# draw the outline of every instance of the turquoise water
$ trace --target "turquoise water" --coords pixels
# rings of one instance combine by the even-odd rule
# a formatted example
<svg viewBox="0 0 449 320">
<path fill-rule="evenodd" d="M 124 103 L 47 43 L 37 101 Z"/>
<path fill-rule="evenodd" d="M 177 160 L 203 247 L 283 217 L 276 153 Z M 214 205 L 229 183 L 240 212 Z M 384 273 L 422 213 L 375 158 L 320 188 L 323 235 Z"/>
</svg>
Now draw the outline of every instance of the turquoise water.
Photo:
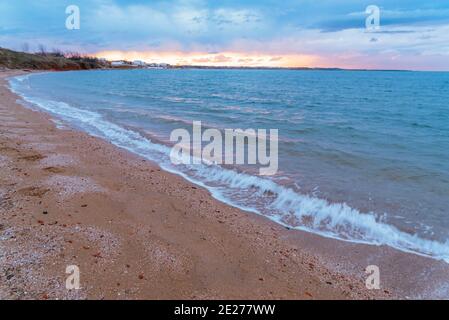
<svg viewBox="0 0 449 320">
<path fill-rule="evenodd" d="M 29 103 L 45 109 L 76 127 L 106 139 L 119 146 L 158 162 L 164 169 L 182 175 L 187 179 L 208 188 L 216 198 L 235 206 L 258 213 L 286 226 L 344 240 L 374 244 L 385 244 L 398 249 L 449 261 L 449 73 L 410 72 L 305 71 L 268 70 L 133 70 L 51 73 L 14 78 L 10 85 Z M 216 128 L 273 128 L 279 130 L 279 173 L 272 177 L 258 177 L 252 167 L 188 166 L 174 166 L 168 159 L 170 131 L 177 128 L 191 128 L 192 121 L 202 121 L 204 126 Z"/>
</svg>

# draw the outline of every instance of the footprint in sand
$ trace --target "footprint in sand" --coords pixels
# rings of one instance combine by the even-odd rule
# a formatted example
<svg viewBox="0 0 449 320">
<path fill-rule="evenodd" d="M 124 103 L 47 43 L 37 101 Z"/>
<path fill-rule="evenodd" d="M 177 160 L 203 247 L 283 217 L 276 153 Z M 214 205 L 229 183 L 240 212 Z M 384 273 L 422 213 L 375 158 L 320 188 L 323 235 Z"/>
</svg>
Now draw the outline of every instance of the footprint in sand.
<svg viewBox="0 0 449 320">
<path fill-rule="evenodd" d="M 30 186 L 32 187 L 21 188 L 23 189 L 18 190 L 19 193 L 26 196 L 38 197 L 40 198 L 44 196 L 49 190 L 50 189 L 46 189 L 38 187 Z"/>
<path fill-rule="evenodd" d="M 45 158 L 46 157 L 40 154 L 36 153 L 37 154 L 33 154 L 25 156 L 19 157 L 19 160 L 32 161 L 32 162 L 41 160 Z"/>
<path fill-rule="evenodd" d="M 47 167 L 43 169 L 44 171 L 52 173 L 63 173 L 65 170 L 62 168 L 50 166 L 51 167 Z"/>
</svg>

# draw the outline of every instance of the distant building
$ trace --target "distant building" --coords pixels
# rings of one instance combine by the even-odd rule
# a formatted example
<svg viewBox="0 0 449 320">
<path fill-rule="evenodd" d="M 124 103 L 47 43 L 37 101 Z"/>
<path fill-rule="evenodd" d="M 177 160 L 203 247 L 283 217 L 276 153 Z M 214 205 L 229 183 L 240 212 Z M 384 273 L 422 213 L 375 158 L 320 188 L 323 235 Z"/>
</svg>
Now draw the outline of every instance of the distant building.
<svg viewBox="0 0 449 320">
<path fill-rule="evenodd" d="M 113 61 L 111 62 L 111 66 L 113 67 L 128 66 L 129 64 L 127 62 L 123 60 L 118 60 L 120 61 Z"/>
<path fill-rule="evenodd" d="M 141 67 L 146 66 L 146 63 L 144 61 L 138 60 L 134 60 L 132 64 L 135 66 L 139 66 Z"/>
<path fill-rule="evenodd" d="M 114 67 L 121 68 L 119 67 L 132 68 L 140 68 L 157 69 L 161 69 L 170 68 L 170 65 L 166 63 L 147 63 L 143 61 L 139 60 L 135 60 L 131 62 L 123 60 L 118 60 L 116 61 L 111 61 L 111 66 Z"/>
<path fill-rule="evenodd" d="M 147 68 L 154 69 L 162 69 L 169 68 L 170 66 L 169 64 L 165 63 L 149 63 L 151 64 L 146 64 Z"/>
</svg>

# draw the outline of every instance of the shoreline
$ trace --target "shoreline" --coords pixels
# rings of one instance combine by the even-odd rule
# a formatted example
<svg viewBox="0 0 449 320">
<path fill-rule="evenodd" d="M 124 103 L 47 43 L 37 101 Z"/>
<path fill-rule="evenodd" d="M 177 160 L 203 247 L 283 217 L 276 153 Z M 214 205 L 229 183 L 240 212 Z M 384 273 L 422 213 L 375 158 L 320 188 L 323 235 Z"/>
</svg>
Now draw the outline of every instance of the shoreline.
<svg viewBox="0 0 449 320">
<path fill-rule="evenodd" d="M 2 170 L 0 177 L 0 215 L 3 221 L 0 228 L 0 247 L 5 253 L 0 259 L 0 277 L 8 280 L 0 288 L 0 298 L 43 299 L 87 298 L 92 299 L 185 299 L 190 298 L 223 299 L 336 299 L 407 298 L 418 272 L 431 267 L 438 275 L 432 274 L 431 281 L 448 278 L 449 272 L 446 263 L 396 251 L 390 248 L 348 243 L 282 227 L 266 218 L 228 206 L 212 198 L 209 192 L 173 174 L 161 170 L 157 165 L 97 138 L 70 128 L 57 129 L 48 114 L 28 109 L 15 103 L 18 97 L 6 88 L 4 78 L 18 74 L 14 71 L 0 73 L 2 103 L 0 107 L 1 126 L 0 159 Z M 382 290 L 366 290 L 364 282 L 364 268 L 371 264 L 379 264 L 384 275 Z M 82 290 L 68 292 L 65 288 L 65 266 L 74 264 L 80 266 Z M 406 268 L 402 275 L 410 279 L 397 279 L 398 271 L 394 261 Z M 419 293 L 431 290 L 422 283 Z"/>
</svg>

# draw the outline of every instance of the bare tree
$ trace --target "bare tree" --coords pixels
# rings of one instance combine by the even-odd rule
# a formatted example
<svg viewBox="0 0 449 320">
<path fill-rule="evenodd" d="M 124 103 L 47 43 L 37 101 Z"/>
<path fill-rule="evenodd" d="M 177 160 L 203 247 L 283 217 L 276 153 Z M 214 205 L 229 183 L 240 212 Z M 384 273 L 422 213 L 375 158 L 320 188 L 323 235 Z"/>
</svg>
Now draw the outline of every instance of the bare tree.
<svg viewBox="0 0 449 320">
<path fill-rule="evenodd" d="M 64 52 L 62 50 L 55 48 L 54 48 L 51 53 L 52 56 L 59 57 L 64 57 Z"/>
<path fill-rule="evenodd" d="M 46 48 L 43 44 L 39 44 L 38 49 L 38 50 L 41 55 L 45 55 L 46 53 Z"/>
<path fill-rule="evenodd" d="M 22 51 L 25 52 L 29 52 L 29 45 L 26 41 L 25 43 L 23 43 L 22 47 Z"/>
</svg>

